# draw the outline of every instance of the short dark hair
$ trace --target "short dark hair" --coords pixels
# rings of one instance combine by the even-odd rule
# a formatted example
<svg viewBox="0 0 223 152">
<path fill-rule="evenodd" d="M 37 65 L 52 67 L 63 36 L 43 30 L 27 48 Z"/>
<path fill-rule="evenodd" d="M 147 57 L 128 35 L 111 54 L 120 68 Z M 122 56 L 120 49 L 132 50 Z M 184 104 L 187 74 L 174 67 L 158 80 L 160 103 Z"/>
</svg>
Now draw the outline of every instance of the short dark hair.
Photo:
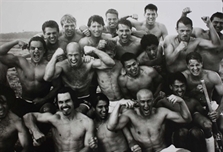
<svg viewBox="0 0 223 152">
<path fill-rule="evenodd" d="M 221 12 L 217 12 L 213 14 L 212 15 L 210 19 L 211 21 L 216 17 L 222 19 L 223 19 L 223 13 Z"/>
<path fill-rule="evenodd" d="M 136 59 L 136 55 L 132 53 L 127 52 L 125 53 L 121 56 L 121 59 L 120 59 L 123 66 L 124 66 L 124 62 L 127 61 L 128 61 L 132 59 L 138 60 Z"/>
<path fill-rule="evenodd" d="M 150 4 L 146 5 L 144 9 L 144 12 L 145 14 L 147 9 L 154 10 L 157 12 L 158 10 L 157 6 L 156 6 L 153 4 Z"/>
<path fill-rule="evenodd" d="M 49 27 L 52 28 L 56 28 L 59 33 L 59 26 L 56 21 L 52 20 L 50 20 L 45 22 L 44 22 L 42 26 L 42 30 L 44 34 L 45 32 L 45 28 Z"/>
<path fill-rule="evenodd" d="M 105 46 L 102 50 L 104 51 L 107 50 L 111 50 L 115 51 L 115 49 L 117 45 L 115 41 L 111 40 L 104 40 L 106 41 L 106 45 Z"/>
<path fill-rule="evenodd" d="M 179 23 L 183 23 L 185 25 L 191 25 L 191 27 L 193 27 L 193 23 L 191 19 L 187 17 L 182 17 L 177 21 L 176 26 L 178 28 Z"/>
<path fill-rule="evenodd" d="M 109 106 L 109 100 L 107 96 L 102 93 L 96 93 L 96 97 L 95 104 L 92 105 L 95 107 L 96 107 L 99 101 L 102 100 L 106 102 L 106 104 L 107 102 Z"/>
<path fill-rule="evenodd" d="M 128 26 L 131 30 L 132 29 L 132 25 L 130 21 L 123 18 L 122 18 L 118 21 L 118 25 L 121 24 Z M 117 28 L 118 28 L 118 27 L 117 26 Z"/>
<path fill-rule="evenodd" d="M 44 38 L 39 36 L 35 36 L 31 38 L 28 44 L 28 48 L 30 49 L 30 45 L 32 41 L 38 41 L 42 43 L 45 50 L 45 54 L 47 54 L 48 51 L 46 43 L 44 40 Z"/>
<path fill-rule="evenodd" d="M 117 15 L 118 18 L 118 11 L 114 9 L 108 9 L 105 14 L 105 17 L 108 13 Z"/>
<path fill-rule="evenodd" d="M 188 65 L 189 61 L 189 60 L 194 59 L 201 63 L 203 62 L 202 59 L 202 55 L 201 57 L 200 53 L 196 52 L 190 52 L 190 53 L 186 55 L 186 62 Z"/>
<path fill-rule="evenodd" d="M 57 93 L 57 94 L 64 93 L 69 93 L 74 104 L 74 108 L 77 108 L 79 106 L 80 102 L 77 97 L 77 92 L 73 90 L 69 87 L 63 87 L 59 89 Z M 56 96 L 56 104 L 58 104 L 58 96 Z"/>
<path fill-rule="evenodd" d="M 98 15 L 94 15 L 90 17 L 88 21 L 87 26 L 90 27 L 92 22 L 96 22 L 102 25 L 103 27 L 105 25 L 104 22 L 103 18 L 100 16 Z"/>
<path fill-rule="evenodd" d="M 142 49 L 146 49 L 147 46 L 149 46 L 153 45 L 158 46 L 159 45 L 159 41 L 157 37 L 155 35 L 151 34 L 146 34 L 148 35 L 144 35 L 141 40 L 140 42 Z"/>
<path fill-rule="evenodd" d="M 168 81 L 169 85 L 173 85 L 173 83 L 177 80 L 185 84 L 186 85 L 187 85 L 187 81 L 184 75 L 180 72 L 175 72 L 177 73 L 172 73 L 168 75 Z"/>
</svg>

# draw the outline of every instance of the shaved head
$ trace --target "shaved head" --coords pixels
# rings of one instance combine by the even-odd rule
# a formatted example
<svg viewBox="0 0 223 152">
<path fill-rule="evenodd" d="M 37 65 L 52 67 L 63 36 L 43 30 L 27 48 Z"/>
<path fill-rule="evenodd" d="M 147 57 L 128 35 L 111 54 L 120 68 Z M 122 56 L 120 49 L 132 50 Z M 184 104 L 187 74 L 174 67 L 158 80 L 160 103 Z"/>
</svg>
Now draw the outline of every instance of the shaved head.
<svg viewBox="0 0 223 152">
<path fill-rule="evenodd" d="M 138 91 L 137 94 L 137 100 L 147 100 L 147 99 L 152 97 L 153 99 L 153 94 L 150 90 L 146 89 L 142 89 Z"/>
<path fill-rule="evenodd" d="M 66 49 L 66 53 L 71 50 L 75 50 L 80 52 L 81 53 L 80 45 L 78 43 L 74 42 L 70 42 L 67 46 Z"/>
</svg>

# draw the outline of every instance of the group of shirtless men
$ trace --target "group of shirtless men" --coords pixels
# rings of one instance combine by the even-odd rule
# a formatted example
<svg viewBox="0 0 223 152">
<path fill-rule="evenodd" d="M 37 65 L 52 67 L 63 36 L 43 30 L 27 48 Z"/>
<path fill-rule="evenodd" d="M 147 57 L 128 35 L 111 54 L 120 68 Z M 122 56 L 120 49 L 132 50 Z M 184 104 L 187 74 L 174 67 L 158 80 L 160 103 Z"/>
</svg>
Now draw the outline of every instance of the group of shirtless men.
<svg viewBox="0 0 223 152">
<path fill-rule="evenodd" d="M 145 20 L 141 22 L 137 20 L 137 15 L 126 16 L 119 19 L 118 12 L 114 9 L 110 9 L 105 13 L 107 25 L 105 25 L 102 16 L 94 15 L 90 17 L 87 24 L 76 28 L 76 20 L 72 15 L 66 14 L 61 19 L 62 32 L 57 23 L 52 20 L 46 21 L 42 26 L 42 33 L 31 38 L 28 44 L 20 40 L 11 41 L 0 46 L 0 152 L 12 152 L 16 151 L 29 152 L 47 151 L 52 152 L 80 152 L 89 151 L 112 152 L 124 152 L 128 151 L 139 152 L 149 152 L 200 151 L 214 152 L 216 147 L 214 137 L 215 133 L 211 126 L 216 123 L 219 129 L 223 133 L 223 100 L 223 84 L 221 78 L 221 61 L 223 57 L 223 37 L 221 33 L 223 26 L 223 14 L 219 12 L 214 13 L 210 18 L 206 16 L 201 18 L 207 26 L 209 30 L 204 30 L 200 28 L 194 28 L 191 19 L 187 16 L 191 12 L 190 8 L 185 8 L 176 23 L 176 30 L 178 34 L 174 36 L 169 35 L 164 24 L 156 22 L 157 15 L 157 7 L 153 4 L 148 4 L 144 10 Z M 12 67 L 16 69 L 22 88 L 22 94 L 20 98 L 16 97 L 7 80 L 7 69 Z M 16 45 L 28 49 L 30 57 L 18 56 L 8 53 Z M 211 101 L 212 110 L 208 110 L 204 91 L 206 87 L 210 99 L 215 101 Z M 205 81 L 205 87 L 201 84 L 201 80 Z"/>
</svg>

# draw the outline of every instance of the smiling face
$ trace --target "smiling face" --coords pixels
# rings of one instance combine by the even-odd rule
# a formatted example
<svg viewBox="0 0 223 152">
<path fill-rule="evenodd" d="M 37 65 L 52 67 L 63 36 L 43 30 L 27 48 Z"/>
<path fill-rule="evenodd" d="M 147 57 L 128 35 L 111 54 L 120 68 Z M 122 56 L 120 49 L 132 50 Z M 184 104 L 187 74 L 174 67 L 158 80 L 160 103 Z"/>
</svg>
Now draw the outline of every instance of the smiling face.
<svg viewBox="0 0 223 152">
<path fill-rule="evenodd" d="M 118 24 L 117 35 L 118 33 L 119 38 L 121 43 L 128 43 L 129 40 L 131 36 L 132 31 L 131 30 L 129 26 L 122 24 Z"/>
<path fill-rule="evenodd" d="M 223 29 L 223 19 L 216 17 L 214 17 L 212 21 L 212 23 L 217 33 L 220 33 Z"/>
<path fill-rule="evenodd" d="M 95 110 L 96 114 L 100 119 L 105 120 L 107 118 L 108 114 L 108 108 L 109 110 L 108 106 L 109 108 L 108 102 L 101 100 L 99 100 L 97 105 L 96 106 Z"/>
<path fill-rule="evenodd" d="M 129 60 L 124 62 L 124 67 L 126 71 L 127 74 L 132 77 L 137 77 L 139 74 L 139 69 L 140 71 L 138 64 L 138 63 L 135 59 L 131 59 Z"/>
<path fill-rule="evenodd" d="M 156 19 L 158 16 L 157 12 L 155 11 L 157 10 L 154 10 L 146 9 L 144 16 L 145 16 L 146 22 L 148 25 L 154 25 L 156 21 Z"/>
<path fill-rule="evenodd" d="M 106 21 L 109 27 L 112 28 L 116 28 L 118 23 L 118 16 L 116 14 L 108 13 L 106 15 Z"/>
<path fill-rule="evenodd" d="M 29 52 L 31 57 L 31 60 L 35 63 L 39 63 L 42 59 L 44 55 L 45 51 L 43 44 L 39 41 L 32 41 L 30 44 L 29 48 Z"/>
<path fill-rule="evenodd" d="M 91 22 L 91 24 L 89 28 L 90 31 L 92 36 L 97 37 L 101 37 L 101 36 L 103 29 L 103 25 L 98 23 L 99 22 Z"/>
<path fill-rule="evenodd" d="M 185 83 L 182 82 L 178 80 L 175 80 L 173 84 L 169 86 L 171 87 L 169 88 L 174 92 L 172 93 L 180 97 L 183 97 L 186 91 L 186 87 Z"/>
<path fill-rule="evenodd" d="M 57 29 L 57 28 L 46 27 L 44 30 L 44 37 L 48 43 L 53 44 L 54 44 L 58 41 L 59 33 Z"/>
<path fill-rule="evenodd" d="M 68 21 L 64 22 L 62 27 L 63 31 L 63 33 L 64 33 L 66 37 L 70 38 L 73 37 L 75 33 L 76 23 L 71 21 Z"/>
<path fill-rule="evenodd" d="M 199 76 L 200 75 L 202 71 L 202 67 L 203 67 L 201 62 L 200 62 L 195 59 L 190 59 L 188 63 L 187 67 L 193 76 Z"/>
<path fill-rule="evenodd" d="M 0 119 L 1 119 L 5 118 L 8 113 L 9 110 L 5 96 L 1 95 L 0 96 Z"/>
<path fill-rule="evenodd" d="M 57 95 L 58 101 L 58 106 L 60 111 L 66 116 L 70 115 L 74 109 L 74 104 L 69 93 L 67 92 L 65 93 L 60 93 Z"/>
<path fill-rule="evenodd" d="M 177 28 L 176 28 L 178 35 L 178 37 L 180 41 L 184 41 L 188 42 L 190 38 L 192 31 L 192 26 L 188 24 L 189 25 L 186 25 L 181 22 L 180 21 Z"/>
<path fill-rule="evenodd" d="M 68 44 L 66 52 L 66 54 L 68 61 L 72 67 L 79 67 L 82 63 L 82 54 L 80 48 L 78 44 Z"/>
</svg>

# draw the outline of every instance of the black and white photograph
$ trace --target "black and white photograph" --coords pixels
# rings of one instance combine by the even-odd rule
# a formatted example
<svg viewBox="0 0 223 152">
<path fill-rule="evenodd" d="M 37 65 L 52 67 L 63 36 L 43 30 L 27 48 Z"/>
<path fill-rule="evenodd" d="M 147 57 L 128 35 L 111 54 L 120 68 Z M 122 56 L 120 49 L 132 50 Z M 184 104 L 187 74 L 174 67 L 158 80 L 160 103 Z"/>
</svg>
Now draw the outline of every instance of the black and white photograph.
<svg viewBox="0 0 223 152">
<path fill-rule="evenodd" d="M 0 152 L 223 152 L 223 5 L 223 1 L 218 0 L 82 0 L 0 0 Z"/>
</svg>

